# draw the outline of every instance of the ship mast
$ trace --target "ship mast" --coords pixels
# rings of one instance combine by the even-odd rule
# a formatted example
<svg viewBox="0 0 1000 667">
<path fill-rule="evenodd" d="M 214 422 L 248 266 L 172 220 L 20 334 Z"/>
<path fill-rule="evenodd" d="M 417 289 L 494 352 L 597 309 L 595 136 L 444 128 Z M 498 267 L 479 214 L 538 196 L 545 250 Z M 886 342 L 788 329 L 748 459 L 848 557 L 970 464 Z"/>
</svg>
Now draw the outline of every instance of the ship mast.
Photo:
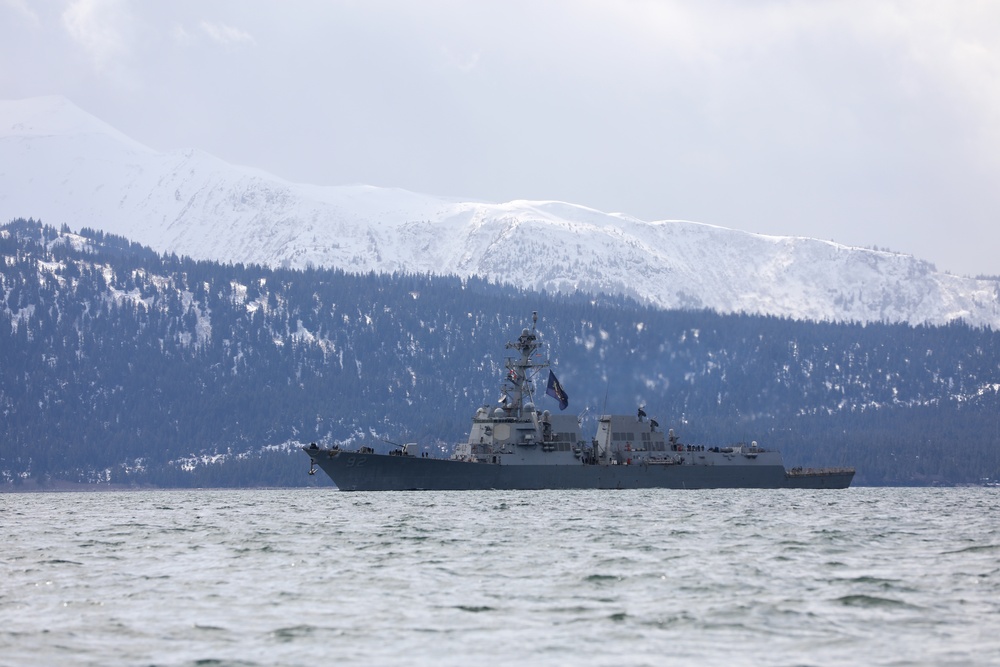
<svg viewBox="0 0 1000 667">
<path fill-rule="evenodd" d="M 513 349 L 520 353 L 519 357 L 509 357 L 505 359 L 506 374 L 502 388 L 504 394 L 503 406 L 512 417 L 521 418 L 523 406 L 528 402 L 533 402 L 533 381 L 539 369 L 549 366 L 547 361 L 535 363 L 533 358 L 542 345 L 538 338 L 536 327 L 538 317 L 537 311 L 533 311 L 531 329 L 524 328 L 517 341 L 506 343 L 506 349 Z"/>
</svg>

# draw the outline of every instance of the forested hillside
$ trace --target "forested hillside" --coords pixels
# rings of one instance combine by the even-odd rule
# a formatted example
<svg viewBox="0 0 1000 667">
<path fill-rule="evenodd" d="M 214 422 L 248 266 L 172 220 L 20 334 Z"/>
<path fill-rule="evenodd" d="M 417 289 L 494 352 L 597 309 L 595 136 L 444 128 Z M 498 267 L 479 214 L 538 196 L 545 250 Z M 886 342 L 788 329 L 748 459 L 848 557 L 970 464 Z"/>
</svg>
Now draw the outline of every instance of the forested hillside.
<svg viewBox="0 0 1000 667">
<path fill-rule="evenodd" d="M 420 442 L 427 450 L 446 451 L 463 437 L 476 406 L 497 400 L 505 343 L 520 332 L 536 309 L 555 370 L 570 396 L 570 410 L 584 414 L 584 433 L 592 432 L 599 412 L 633 412 L 638 405 L 689 442 L 720 444 L 752 439 L 782 450 L 787 465 L 855 465 L 859 484 L 979 483 L 1000 478 L 1000 336 L 990 329 L 950 326 L 816 324 L 767 317 L 656 310 L 620 298 L 544 295 L 478 281 L 408 275 L 353 275 L 331 270 L 274 270 L 257 266 L 226 265 L 158 255 L 124 239 L 86 230 L 75 233 L 21 220 L 0 228 L 0 474 L 9 485 L 47 485 L 57 481 L 169 486 L 302 485 L 326 481 L 306 475 L 308 460 L 294 445 L 313 441 L 388 446 L 383 440 Z"/>
</svg>

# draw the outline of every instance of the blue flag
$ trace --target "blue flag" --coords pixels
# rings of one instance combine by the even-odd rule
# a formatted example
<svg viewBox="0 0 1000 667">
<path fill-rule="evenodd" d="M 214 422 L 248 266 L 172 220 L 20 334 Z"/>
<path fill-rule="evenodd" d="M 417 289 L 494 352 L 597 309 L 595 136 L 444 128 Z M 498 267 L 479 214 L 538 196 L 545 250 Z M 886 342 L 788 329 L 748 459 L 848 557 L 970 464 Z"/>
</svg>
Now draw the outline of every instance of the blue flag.
<svg viewBox="0 0 1000 667">
<path fill-rule="evenodd" d="M 563 410 L 567 408 L 568 404 L 568 396 L 552 371 L 550 369 L 548 380 L 546 394 L 558 400 L 560 409 Z"/>
</svg>

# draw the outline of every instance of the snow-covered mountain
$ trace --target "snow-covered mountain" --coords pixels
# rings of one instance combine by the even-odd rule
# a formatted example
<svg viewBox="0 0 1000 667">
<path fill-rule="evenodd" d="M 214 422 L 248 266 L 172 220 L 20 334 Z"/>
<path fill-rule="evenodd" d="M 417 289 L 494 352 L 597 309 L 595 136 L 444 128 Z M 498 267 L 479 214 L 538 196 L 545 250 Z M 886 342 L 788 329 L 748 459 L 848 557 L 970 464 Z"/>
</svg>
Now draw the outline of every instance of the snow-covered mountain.
<svg viewBox="0 0 1000 667">
<path fill-rule="evenodd" d="M 29 216 L 52 225 L 101 229 L 166 252 L 219 261 L 302 267 L 312 264 L 360 272 L 371 271 L 479 275 L 533 289 L 623 293 L 663 308 L 688 307 L 834 321 L 900 321 L 940 324 L 959 318 L 976 325 L 1000 326 L 1000 283 L 939 273 L 931 264 L 907 255 L 852 247 L 808 238 L 765 236 L 686 221 L 646 221 L 560 202 L 516 201 L 501 204 L 440 198 L 400 190 L 362 186 L 321 186 L 294 184 L 258 170 L 230 165 L 196 149 L 159 153 L 134 141 L 59 96 L 0 102 L 0 221 Z"/>
</svg>

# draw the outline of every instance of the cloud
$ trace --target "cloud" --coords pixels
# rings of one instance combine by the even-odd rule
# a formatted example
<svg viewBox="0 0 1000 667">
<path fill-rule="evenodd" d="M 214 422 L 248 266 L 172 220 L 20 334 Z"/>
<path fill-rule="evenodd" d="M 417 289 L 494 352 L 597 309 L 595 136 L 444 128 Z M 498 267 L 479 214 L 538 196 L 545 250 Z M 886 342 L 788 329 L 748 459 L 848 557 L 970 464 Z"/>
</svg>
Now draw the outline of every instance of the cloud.
<svg viewBox="0 0 1000 667">
<path fill-rule="evenodd" d="M 194 37 L 186 28 L 186 27 L 180 24 L 175 24 L 170 31 L 170 36 L 174 42 L 183 45 L 189 44 L 194 41 Z"/>
<path fill-rule="evenodd" d="M 466 73 L 472 72 L 479 64 L 481 56 L 481 52 L 477 51 L 470 53 L 460 53 L 446 45 L 440 47 L 441 54 L 445 62 L 451 67 L 461 72 Z"/>
<path fill-rule="evenodd" d="M 3 0 L 3 4 L 4 4 L 16 11 L 36 25 L 40 24 L 40 18 L 27 4 L 26 0 Z"/>
<path fill-rule="evenodd" d="M 68 5 L 61 17 L 63 26 L 74 41 L 87 52 L 98 69 L 103 70 L 113 66 L 121 61 L 129 53 L 128 35 L 131 18 L 126 4 L 119 0 L 75 0 Z"/>
<path fill-rule="evenodd" d="M 244 30 L 232 26 L 206 21 L 202 21 L 200 25 L 201 30 L 214 41 L 223 45 L 242 44 L 255 44 L 254 37 Z"/>
</svg>

